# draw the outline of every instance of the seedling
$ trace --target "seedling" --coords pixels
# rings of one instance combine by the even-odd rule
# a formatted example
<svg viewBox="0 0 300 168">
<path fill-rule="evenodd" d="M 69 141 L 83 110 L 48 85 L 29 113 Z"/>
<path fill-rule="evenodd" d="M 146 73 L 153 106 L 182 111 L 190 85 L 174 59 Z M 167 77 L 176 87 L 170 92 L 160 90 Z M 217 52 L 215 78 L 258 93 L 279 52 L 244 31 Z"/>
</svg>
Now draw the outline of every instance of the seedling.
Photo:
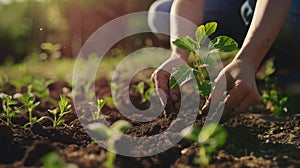
<svg viewBox="0 0 300 168">
<path fill-rule="evenodd" d="M 107 100 L 105 99 L 97 99 L 97 111 L 96 111 L 92 113 L 93 120 L 96 120 L 100 118 L 106 118 L 105 116 L 101 114 L 101 111 L 104 106 L 107 102 Z"/>
<path fill-rule="evenodd" d="M 66 163 L 56 152 L 52 152 L 48 153 L 43 159 L 43 163 L 44 161 L 43 166 L 45 168 L 78 168 L 78 166 L 70 163 Z"/>
<path fill-rule="evenodd" d="M 219 36 L 209 42 L 207 55 L 201 55 L 199 51 L 203 49 L 202 46 L 207 40 L 207 38 L 215 32 L 217 28 L 217 22 L 211 22 L 204 25 L 199 26 L 195 33 L 196 42 L 193 38 L 188 36 L 182 37 L 175 40 L 173 44 L 185 50 L 189 51 L 194 58 L 193 67 L 184 64 L 174 68 L 173 69 L 170 80 L 170 89 L 176 89 L 178 88 L 195 77 L 196 81 L 195 86 L 198 90 L 200 95 L 205 97 L 206 101 L 213 88 L 213 82 L 207 79 L 207 73 L 206 68 L 211 67 L 215 68 L 219 65 L 215 57 L 219 52 L 231 52 L 237 49 L 238 43 L 233 39 L 229 37 L 225 36 Z"/>
<path fill-rule="evenodd" d="M 64 124 L 65 120 L 63 119 L 62 118 L 67 114 L 71 112 L 70 107 L 71 109 L 71 105 L 69 103 L 69 99 L 65 97 L 61 96 L 60 97 L 60 101 L 58 103 L 58 107 L 52 110 L 48 110 L 49 113 L 52 114 L 52 117 L 46 116 L 41 117 L 38 121 L 40 121 L 44 119 L 47 119 L 51 121 L 53 125 L 54 129 L 55 128 L 60 125 Z"/>
<path fill-rule="evenodd" d="M 108 148 L 111 150 L 116 151 L 115 146 L 115 142 L 120 139 L 122 135 L 126 133 L 131 129 L 132 125 L 128 122 L 123 120 L 118 120 L 120 121 L 116 121 L 111 127 L 112 128 L 107 127 L 105 124 L 101 123 L 96 123 L 88 125 L 88 129 L 97 134 L 103 137 L 108 138 Z M 114 167 L 114 163 L 116 158 L 116 153 L 109 151 L 108 150 L 107 157 L 107 158 L 104 164 L 106 166 L 104 167 L 110 168 Z"/>
<path fill-rule="evenodd" d="M 273 112 L 275 116 L 278 116 L 283 115 L 288 112 L 288 95 L 287 97 L 284 93 L 274 90 L 276 89 L 272 89 L 268 92 L 263 93 L 262 97 L 263 101 L 266 104 L 266 108 Z"/>
<path fill-rule="evenodd" d="M 33 124 L 33 123 L 37 121 L 37 118 L 35 117 L 33 117 L 32 113 L 35 108 L 40 104 L 40 102 L 36 102 L 36 97 L 33 95 L 29 93 L 24 93 L 26 94 L 20 94 L 20 96 L 18 98 L 21 102 L 27 111 L 28 112 L 29 122 L 24 125 L 24 127 L 26 127 Z"/>
<path fill-rule="evenodd" d="M 134 88 L 138 91 L 141 96 L 142 100 L 140 101 L 143 103 L 148 102 L 150 101 L 150 97 L 151 93 L 152 93 L 156 90 L 155 89 L 154 87 L 149 87 L 146 91 L 145 86 L 145 82 L 142 81 L 140 82 L 136 85 L 133 86 L 133 88 Z"/>
<path fill-rule="evenodd" d="M 40 79 L 33 79 L 32 83 L 31 85 L 33 94 L 40 98 L 45 99 L 47 99 L 49 96 L 49 91 L 48 86 L 52 83 L 54 82 L 52 80 Z"/>
<path fill-rule="evenodd" d="M 16 112 L 12 109 L 12 106 L 16 105 L 18 103 L 12 99 L 12 96 L 10 96 L 4 93 L 0 93 L 0 97 L 2 100 L 2 108 L 4 112 L 4 118 L 6 118 L 6 120 L 3 120 L 0 116 L 0 121 L 6 124 L 7 125 L 12 125 L 11 119 L 14 115 L 15 117 Z"/>
<path fill-rule="evenodd" d="M 202 130 L 198 127 L 187 128 L 182 131 L 181 133 L 186 139 L 190 140 L 195 143 L 199 148 L 199 158 L 195 159 L 195 163 L 200 165 L 201 166 L 205 166 L 209 164 L 209 163 L 212 159 L 212 155 L 216 150 L 224 145 L 226 141 L 227 135 L 227 133 L 225 129 L 219 125 L 214 123 L 212 123 L 203 127 Z"/>
<path fill-rule="evenodd" d="M 263 92 L 262 97 L 263 102 L 266 104 L 266 108 L 273 112 L 275 116 L 278 116 L 283 115 L 288 112 L 289 108 L 289 103 L 288 105 L 289 98 L 287 95 L 282 92 L 278 91 L 278 90 L 276 87 L 277 78 L 271 76 L 275 71 L 274 63 L 275 62 L 271 61 L 266 65 L 266 68 L 264 73 L 261 77 L 261 80 L 263 80 L 265 84 L 266 88 L 267 89 Z"/>
</svg>

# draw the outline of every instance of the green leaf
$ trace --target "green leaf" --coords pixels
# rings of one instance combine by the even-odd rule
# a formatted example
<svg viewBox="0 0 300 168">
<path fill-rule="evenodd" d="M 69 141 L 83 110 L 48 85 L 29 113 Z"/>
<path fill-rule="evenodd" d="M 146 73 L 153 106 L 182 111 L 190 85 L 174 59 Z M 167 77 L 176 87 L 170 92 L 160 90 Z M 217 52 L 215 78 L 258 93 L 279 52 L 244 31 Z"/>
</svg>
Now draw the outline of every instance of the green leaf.
<svg viewBox="0 0 300 168">
<path fill-rule="evenodd" d="M 103 99 L 97 99 L 98 109 L 99 110 L 101 110 L 104 106 L 106 104 L 107 100 Z"/>
<path fill-rule="evenodd" d="M 188 81 L 194 78 L 193 69 L 187 65 L 181 65 L 173 69 L 173 73 L 172 71 L 171 77 L 169 82 L 171 90 L 172 89 L 176 89 L 178 88 Z"/>
<path fill-rule="evenodd" d="M 118 120 L 120 121 L 117 121 L 113 124 L 111 128 L 122 133 L 126 133 L 130 130 L 132 126 L 131 123 L 127 122 L 129 121 L 122 120 Z"/>
<path fill-rule="evenodd" d="M 195 34 L 196 40 L 197 40 L 199 44 L 203 44 L 204 43 L 208 36 L 212 35 L 216 31 L 217 27 L 217 23 L 215 22 L 210 22 L 203 25 L 199 26 L 196 31 Z"/>
<path fill-rule="evenodd" d="M 199 135 L 199 143 L 205 143 L 211 141 L 211 139 L 214 139 L 217 143 L 217 147 L 219 147 L 223 145 L 226 141 L 227 135 L 227 133 L 225 129 L 219 125 L 214 123 L 212 123 L 203 127 Z"/>
<path fill-rule="evenodd" d="M 286 105 L 288 101 L 288 97 L 284 97 L 280 99 L 279 104 L 281 106 L 282 106 Z"/>
<path fill-rule="evenodd" d="M 209 45 L 209 49 L 212 50 L 216 49 L 222 52 L 229 52 L 233 51 L 238 48 L 238 43 L 233 39 L 227 36 L 219 36 L 217 37 L 213 40 L 211 41 Z"/>
<path fill-rule="evenodd" d="M 56 116 L 58 112 L 58 108 L 56 108 L 52 110 L 48 110 L 49 113 L 53 114 L 53 116 Z"/>
<path fill-rule="evenodd" d="M 45 156 L 43 160 L 44 160 L 44 166 L 42 167 L 49 168 L 62 168 L 66 167 L 66 164 L 64 162 L 57 153 L 53 152 L 50 153 L 46 155 Z"/>
<path fill-rule="evenodd" d="M 206 36 L 209 36 L 213 34 L 213 32 L 214 34 L 217 28 L 217 22 L 210 22 L 205 24 L 205 28 Z"/>
<path fill-rule="evenodd" d="M 200 95 L 205 97 L 209 96 L 212 90 L 213 86 L 212 82 L 210 81 L 206 81 L 208 80 L 204 81 L 198 82 L 198 90 Z"/>
<path fill-rule="evenodd" d="M 273 107 L 273 112 L 275 116 L 278 116 L 282 115 L 283 111 L 282 108 L 276 105 L 276 106 Z"/>
<path fill-rule="evenodd" d="M 62 125 L 64 124 L 65 120 L 62 119 L 57 122 L 57 126 Z"/>
<path fill-rule="evenodd" d="M 183 138 L 185 138 L 194 142 L 197 142 L 198 141 L 198 137 L 201 130 L 199 127 L 188 127 L 186 128 L 181 131 L 181 135 L 185 137 Z"/>
<path fill-rule="evenodd" d="M 192 52 L 195 50 L 197 44 L 191 37 L 187 36 L 179 38 L 174 41 L 173 40 L 173 44 L 177 46 L 182 49 Z"/>
<path fill-rule="evenodd" d="M 275 71 L 274 62 L 272 61 L 268 63 L 266 67 L 265 74 L 267 76 L 268 76 L 274 73 Z"/>
<path fill-rule="evenodd" d="M 195 33 L 196 40 L 200 43 L 198 44 L 203 44 L 207 38 L 205 27 L 206 26 L 202 25 L 198 27 Z"/>
</svg>

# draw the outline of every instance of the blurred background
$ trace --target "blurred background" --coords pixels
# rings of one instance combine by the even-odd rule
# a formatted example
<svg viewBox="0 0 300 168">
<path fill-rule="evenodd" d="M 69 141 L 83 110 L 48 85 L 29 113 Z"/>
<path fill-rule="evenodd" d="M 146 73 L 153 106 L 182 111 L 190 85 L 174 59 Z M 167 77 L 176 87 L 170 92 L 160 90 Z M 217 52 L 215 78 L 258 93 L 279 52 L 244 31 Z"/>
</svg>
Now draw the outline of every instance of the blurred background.
<svg viewBox="0 0 300 168">
<path fill-rule="evenodd" d="M 58 57 L 75 57 L 87 38 L 102 25 L 120 16 L 134 12 L 142 11 L 146 11 L 154 0 L 0 0 L 0 12 L 1 16 L 0 23 L 0 64 L 9 62 L 14 63 L 20 62 L 28 55 L 32 53 L 40 53 L 44 50 L 52 51 L 54 55 L 57 50 Z M 130 37 L 119 42 L 116 46 L 123 48 L 125 52 L 129 52 L 144 45 L 152 45 L 153 34 L 142 34 Z"/>
</svg>

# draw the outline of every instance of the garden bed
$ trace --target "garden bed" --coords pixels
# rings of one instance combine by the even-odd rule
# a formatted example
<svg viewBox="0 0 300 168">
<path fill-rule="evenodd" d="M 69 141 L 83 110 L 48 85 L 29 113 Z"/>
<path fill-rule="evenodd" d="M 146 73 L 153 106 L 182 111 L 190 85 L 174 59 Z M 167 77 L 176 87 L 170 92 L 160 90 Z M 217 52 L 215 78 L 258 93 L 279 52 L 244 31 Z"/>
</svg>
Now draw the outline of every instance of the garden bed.
<svg viewBox="0 0 300 168">
<path fill-rule="evenodd" d="M 207 167 L 300 167 L 300 115 L 291 113 L 282 117 L 275 117 L 272 113 L 265 109 L 263 105 L 258 105 L 250 111 L 236 116 L 221 124 L 227 130 L 228 136 L 226 144 L 214 153 L 212 161 Z M 54 129 L 48 120 L 43 120 L 23 129 L 23 126 L 28 120 L 26 115 L 12 118 L 13 126 L 8 126 L 4 124 L 0 124 L 0 167 L 40 167 L 44 165 L 44 158 L 50 152 L 55 151 L 65 163 L 70 163 L 82 167 L 104 167 L 103 163 L 106 159 L 107 155 L 107 151 L 92 140 L 81 126 L 75 110 L 72 108 L 71 112 L 64 117 L 66 123 L 55 128 Z M 165 152 L 152 156 L 137 158 L 133 157 L 117 156 L 115 163 L 115 167 L 125 168 L 132 167 L 171 167 L 175 168 L 188 167 L 200 167 L 192 161 L 197 157 L 199 148 L 190 141 L 184 139 Z M 128 133 L 130 136 L 148 136 L 157 134 L 166 129 L 176 117 L 176 109 L 172 106 L 166 106 L 167 115 L 162 115 L 151 122 L 141 123 L 132 122 L 132 127 Z M 111 95 L 110 81 L 103 78 L 96 81 L 96 95 L 99 99 Z M 65 82 L 61 82 L 57 81 L 48 86 L 50 91 L 49 95 L 54 99 L 59 100 L 59 95 L 64 95 L 63 88 L 72 88 Z M 112 123 L 119 120 L 127 120 L 113 107 L 105 106 L 102 110 L 103 114 L 110 117 L 106 120 Z M 39 117 L 50 114 L 46 111 L 55 107 L 51 102 L 40 99 L 40 105 L 33 111 L 33 115 Z M 132 88 L 130 92 L 131 99 L 136 106 L 140 108 L 146 108 L 148 104 L 140 103 L 140 94 Z M 201 126 L 205 123 L 205 116 L 198 115 L 195 126 Z M 17 91 L 13 88 L 3 91 L 11 95 Z M 83 106 L 79 109 L 89 110 Z M 158 143 L 157 146 L 163 145 Z"/>
</svg>

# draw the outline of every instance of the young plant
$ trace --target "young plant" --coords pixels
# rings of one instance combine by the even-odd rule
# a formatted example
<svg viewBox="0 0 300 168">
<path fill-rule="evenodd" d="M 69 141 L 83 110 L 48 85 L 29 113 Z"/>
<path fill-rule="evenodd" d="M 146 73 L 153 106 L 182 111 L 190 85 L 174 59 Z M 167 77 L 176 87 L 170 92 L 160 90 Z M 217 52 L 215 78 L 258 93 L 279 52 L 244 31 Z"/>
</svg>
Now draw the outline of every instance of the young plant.
<svg viewBox="0 0 300 168">
<path fill-rule="evenodd" d="M 273 112 L 275 116 L 279 116 L 283 115 L 288 112 L 288 101 L 289 97 L 283 93 L 275 90 L 276 89 L 272 89 L 268 92 L 263 93 L 262 98 L 263 102 L 266 104 L 266 108 Z"/>
<path fill-rule="evenodd" d="M 225 129 L 219 125 L 214 123 L 212 123 L 203 127 L 202 130 L 198 127 L 187 128 L 182 131 L 181 133 L 186 139 L 190 140 L 196 144 L 199 148 L 199 154 L 198 152 L 199 157 L 194 160 L 196 164 L 198 164 L 201 166 L 205 166 L 209 164 L 209 163 L 212 159 L 212 155 L 216 150 L 224 145 L 226 141 L 227 137 L 227 133 Z"/>
<path fill-rule="evenodd" d="M 63 118 L 65 115 L 71 112 L 70 107 L 71 109 L 71 105 L 69 103 L 69 99 L 65 97 L 61 96 L 60 97 L 60 101 L 58 103 L 58 107 L 52 110 L 48 110 L 48 111 L 52 116 L 53 117 L 45 116 L 41 117 L 38 121 L 40 121 L 44 119 L 47 119 L 51 121 L 54 128 L 55 128 L 60 125 L 64 124 L 65 120 Z"/>
<path fill-rule="evenodd" d="M 43 159 L 43 167 L 46 168 L 78 168 L 78 166 L 74 164 L 68 163 L 67 163 L 55 152 L 51 152 L 47 154 L 46 154 Z"/>
<path fill-rule="evenodd" d="M 48 86 L 52 83 L 54 82 L 51 80 L 47 80 L 42 78 L 40 79 L 36 78 L 35 80 L 34 78 L 31 85 L 33 94 L 42 99 L 46 99 L 49 98 L 49 91 Z"/>
<path fill-rule="evenodd" d="M 122 120 L 118 120 L 120 121 L 116 121 L 110 128 L 104 124 L 102 123 L 96 123 L 90 124 L 87 126 L 89 130 L 90 130 L 98 135 L 99 135 L 108 139 L 107 143 L 108 145 L 108 149 L 115 151 L 116 151 L 115 144 L 115 142 L 121 138 L 123 134 L 127 133 L 131 128 L 132 126 L 129 122 Z M 107 158 L 104 164 L 105 167 L 110 168 L 114 167 L 114 163 L 116 158 L 116 153 L 112 152 L 113 151 L 108 151 L 107 156 Z"/>
<path fill-rule="evenodd" d="M 151 93 L 152 93 L 156 90 L 155 89 L 154 87 L 150 87 L 147 89 L 145 89 L 145 82 L 142 81 L 140 82 L 136 85 L 133 86 L 133 88 L 134 88 L 138 91 L 141 96 L 142 100 L 140 101 L 143 103 L 148 102 L 150 101 L 150 97 Z"/>
<path fill-rule="evenodd" d="M 177 67 L 173 69 L 170 80 L 170 89 L 176 89 L 178 88 L 188 81 L 189 81 L 195 77 L 196 81 L 195 88 L 198 88 L 199 94 L 207 99 L 212 90 L 213 86 L 213 82 L 207 79 L 207 73 L 206 68 L 211 67 L 215 68 L 219 65 L 215 57 L 219 52 L 231 52 L 237 49 L 238 43 L 233 39 L 229 37 L 225 36 L 219 36 L 214 39 L 209 43 L 208 48 L 208 55 L 201 55 L 200 52 L 203 48 L 203 44 L 207 41 L 208 37 L 216 32 L 217 26 L 217 22 L 211 22 L 204 25 L 199 26 L 195 33 L 196 42 L 193 38 L 188 36 L 182 37 L 177 39 L 172 43 L 182 49 L 189 51 L 194 58 L 193 67 L 184 64 Z"/>
<path fill-rule="evenodd" d="M 107 100 L 105 99 L 97 99 L 97 111 L 93 112 L 92 115 L 93 120 L 96 120 L 100 118 L 106 118 L 105 116 L 101 114 L 101 111 L 104 106 L 107 102 Z"/>
<path fill-rule="evenodd" d="M 92 112 L 92 116 L 93 120 L 96 120 L 102 118 L 106 118 L 110 117 L 108 116 L 103 115 L 101 111 L 102 111 L 103 107 L 107 104 L 111 106 L 113 106 L 113 101 L 112 97 L 108 96 L 108 97 L 103 98 L 105 99 L 97 99 L 97 105 L 94 104 L 96 103 L 92 102 L 90 102 L 88 103 L 94 106 L 98 106 L 97 107 L 97 111 Z"/>
<path fill-rule="evenodd" d="M 4 121 L 0 116 L 0 121 L 6 124 L 7 125 L 12 125 L 11 119 L 14 115 L 15 117 L 16 112 L 12 109 L 12 105 L 13 106 L 17 104 L 17 102 L 13 100 L 12 96 L 10 96 L 4 93 L 0 93 L 0 97 L 2 100 L 2 108 L 4 112 L 4 119 L 5 117 Z"/>
<path fill-rule="evenodd" d="M 24 93 L 26 94 L 20 94 L 20 96 L 18 98 L 21 102 L 25 108 L 25 109 L 28 113 L 29 122 L 24 125 L 24 127 L 26 127 L 33 124 L 33 123 L 37 121 L 37 117 L 33 117 L 32 113 L 35 108 L 40 104 L 40 102 L 36 102 L 36 97 L 33 95 L 29 93 Z"/>
<path fill-rule="evenodd" d="M 277 78 L 271 76 L 275 71 L 274 63 L 275 62 L 271 61 L 266 65 L 266 68 L 264 73 L 261 77 L 261 80 L 264 81 L 266 87 L 264 91 L 263 90 L 262 99 L 265 104 L 266 104 L 266 108 L 273 112 L 275 116 L 279 116 L 283 115 L 287 113 L 289 109 L 289 96 L 280 91 L 276 88 Z"/>
</svg>

